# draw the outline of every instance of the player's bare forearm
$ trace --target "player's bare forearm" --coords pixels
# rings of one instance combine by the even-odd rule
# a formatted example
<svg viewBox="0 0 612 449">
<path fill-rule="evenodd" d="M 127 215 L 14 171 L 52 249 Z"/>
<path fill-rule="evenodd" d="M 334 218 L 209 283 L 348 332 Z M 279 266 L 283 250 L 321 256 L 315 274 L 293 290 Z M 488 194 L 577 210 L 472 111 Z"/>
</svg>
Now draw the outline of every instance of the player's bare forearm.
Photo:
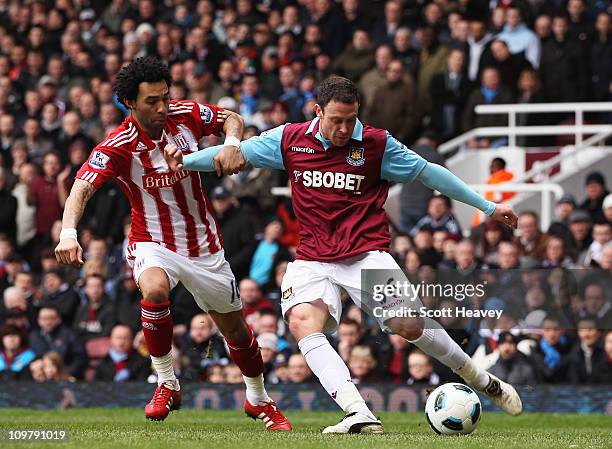
<svg viewBox="0 0 612 449">
<path fill-rule="evenodd" d="M 239 114 L 230 111 L 226 111 L 228 115 L 224 123 L 223 130 L 227 137 L 235 137 L 240 140 L 242 140 L 244 132 L 244 127 L 245 127 L 243 118 Z"/>
<path fill-rule="evenodd" d="M 87 203 L 96 191 L 95 187 L 88 182 L 77 178 L 72 187 L 70 194 L 66 200 L 62 223 L 63 229 L 76 228 L 81 218 Z"/>
</svg>

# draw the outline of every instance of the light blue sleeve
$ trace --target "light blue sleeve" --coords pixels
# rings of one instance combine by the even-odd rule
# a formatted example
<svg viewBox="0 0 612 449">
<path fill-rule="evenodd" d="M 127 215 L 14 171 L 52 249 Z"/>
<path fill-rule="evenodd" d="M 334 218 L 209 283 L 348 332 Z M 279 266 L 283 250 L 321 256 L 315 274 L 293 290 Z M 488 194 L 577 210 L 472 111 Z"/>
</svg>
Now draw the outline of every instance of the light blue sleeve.
<svg viewBox="0 0 612 449">
<path fill-rule="evenodd" d="M 285 170 L 281 149 L 282 139 L 285 124 L 280 126 L 264 132 L 241 143 L 241 149 L 245 159 L 255 167 Z"/>
<path fill-rule="evenodd" d="M 417 179 L 428 187 L 456 200 L 472 206 L 482 211 L 487 215 L 492 215 L 496 207 L 495 203 L 489 201 L 471 189 L 459 178 L 447 169 L 437 164 L 428 162 L 419 174 Z"/>
<path fill-rule="evenodd" d="M 381 178 L 388 181 L 399 182 L 410 182 L 414 180 L 427 163 L 425 159 L 408 148 L 394 137 L 387 131 L 386 145 L 381 167 Z"/>
<path fill-rule="evenodd" d="M 245 160 L 250 163 L 255 167 L 277 169 L 284 170 L 284 167 L 281 150 L 282 135 L 285 125 L 283 125 L 241 142 L 240 148 Z M 190 154 L 183 158 L 183 164 L 185 169 L 199 171 L 205 171 L 210 172 L 215 171 L 214 164 L 214 158 L 219 151 L 223 148 L 223 145 L 215 145 Z"/>
<path fill-rule="evenodd" d="M 215 145 L 187 155 L 183 157 L 183 165 L 185 169 L 189 170 L 209 172 L 215 171 L 214 164 L 214 158 L 219 151 L 223 148 L 223 145 Z"/>
</svg>

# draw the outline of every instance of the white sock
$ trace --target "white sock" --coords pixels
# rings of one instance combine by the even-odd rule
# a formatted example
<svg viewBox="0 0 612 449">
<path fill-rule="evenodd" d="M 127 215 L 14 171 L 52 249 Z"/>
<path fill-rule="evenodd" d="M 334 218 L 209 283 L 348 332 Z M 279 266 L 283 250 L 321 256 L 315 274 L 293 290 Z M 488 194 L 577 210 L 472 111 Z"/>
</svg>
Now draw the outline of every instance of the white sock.
<svg viewBox="0 0 612 449">
<path fill-rule="evenodd" d="M 429 318 L 425 318 L 423 334 L 416 340 L 412 341 L 417 347 L 427 354 L 435 358 L 459 375 L 468 383 L 479 389 L 485 388 L 489 381 L 486 371 L 478 368 L 471 359 L 447 333 L 439 323 Z"/>
<path fill-rule="evenodd" d="M 173 368 L 172 353 L 170 352 L 163 356 L 159 357 L 151 356 L 152 363 L 158 377 L 158 386 L 167 381 L 174 382 L 177 387 L 176 389 L 178 390 L 178 382 L 175 374 Z"/>
<path fill-rule="evenodd" d="M 267 402 L 271 402 L 271 398 L 269 397 L 265 388 L 263 374 L 258 375 L 260 376 L 254 377 L 249 377 L 242 375 L 246 386 L 246 395 L 247 399 L 251 404 L 256 405 L 263 405 Z"/>
<path fill-rule="evenodd" d="M 376 419 L 366 404 L 353 382 L 348 368 L 342 359 L 329 343 L 324 334 L 320 333 L 314 333 L 305 337 L 298 342 L 298 346 L 305 358 L 311 370 L 318 378 L 320 382 L 325 389 L 340 407 L 347 413 L 358 412 L 370 417 Z"/>
</svg>

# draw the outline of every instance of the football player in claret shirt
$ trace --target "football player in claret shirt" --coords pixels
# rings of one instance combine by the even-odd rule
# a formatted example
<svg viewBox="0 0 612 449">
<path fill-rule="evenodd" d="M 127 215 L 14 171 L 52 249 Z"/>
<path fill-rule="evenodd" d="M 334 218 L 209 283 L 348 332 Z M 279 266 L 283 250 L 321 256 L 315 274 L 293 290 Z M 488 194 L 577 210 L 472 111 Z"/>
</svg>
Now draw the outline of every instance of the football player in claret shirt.
<svg viewBox="0 0 612 449">
<path fill-rule="evenodd" d="M 88 200 L 104 182 L 114 179 L 129 200 L 132 208 L 132 224 L 126 260 L 133 269 L 133 275 L 142 293 L 141 316 L 143 332 L 158 378 L 158 386 L 151 401 L 144 407 L 147 419 L 164 420 L 170 411 L 179 408 L 181 403 L 180 386 L 173 370 L 171 348 L 173 325 L 169 307 L 169 292 L 180 280 L 191 293 L 199 306 L 211 316 L 226 340 L 231 357 L 241 369 L 247 389 L 244 407 L 249 416 L 264 421 L 268 430 L 291 430 L 291 425 L 268 395 L 263 383 L 263 364 L 256 338 L 243 318 L 241 301 L 235 279 L 223 251 L 223 241 L 210 204 L 203 190 L 198 173 L 187 170 L 171 171 L 164 158 L 163 149 L 169 142 L 186 153 L 198 150 L 197 142 L 205 135 L 226 133 L 225 146 L 238 146 L 243 133 L 243 119 L 238 115 L 210 105 L 203 105 L 193 101 L 169 101 L 170 74 L 167 67 L 155 57 L 138 58 L 120 70 L 116 78 L 115 91 L 119 100 L 132 112 L 115 131 L 94 148 L 88 160 L 79 171 L 65 206 L 61 236 L 55 252 L 60 262 L 77 266 L 82 264 L 83 251 L 77 240 L 76 227 Z"/>
<path fill-rule="evenodd" d="M 282 313 L 308 364 L 326 390 L 346 414 L 338 424 L 325 428 L 323 433 L 383 433 L 382 424 L 372 413 L 352 382 L 348 368 L 326 339 L 324 332 L 333 332 L 337 327 L 342 309 L 340 287 L 344 288 L 356 304 L 375 317 L 383 330 L 402 336 L 426 353 L 442 362 L 507 413 L 516 415 L 522 412 L 521 398 L 513 387 L 476 366 L 436 321 L 419 315 L 406 317 L 396 316 L 388 311 L 421 310 L 418 298 L 401 296 L 385 304 L 386 312 L 377 314 L 367 295 L 373 296 L 372 286 L 387 284 L 388 273 L 372 284 L 367 276 L 377 277 L 373 269 L 393 269 L 394 276 L 402 272 L 389 252 L 390 238 L 384 206 L 390 181 L 401 182 L 419 181 L 449 197 L 474 206 L 493 218 L 516 228 L 517 217 L 509 205 L 491 203 L 471 190 L 458 178 L 441 166 L 426 161 L 390 135 L 388 131 L 362 124 L 358 119 L 359 97 L 355 85 L 344 77 L 331 77 L 321 83 L 317 91 L 316 118 L 308 122 L 285 124 L 242 142 L 239 149 L 218 146 L 183 157 L 182 151 L 172 144 L 164 147 L 166 159 L 174 170 L 224 171 L 229 174 L 237 172 L 248 162 L 254 166 L 286 170 L 290 176 L 293 206 L 300 226 L 300 239 L 295 262 L 290 263 L 282 282 Z M 408 282 L 404 274 L 394 281 Z"/>
</svg>

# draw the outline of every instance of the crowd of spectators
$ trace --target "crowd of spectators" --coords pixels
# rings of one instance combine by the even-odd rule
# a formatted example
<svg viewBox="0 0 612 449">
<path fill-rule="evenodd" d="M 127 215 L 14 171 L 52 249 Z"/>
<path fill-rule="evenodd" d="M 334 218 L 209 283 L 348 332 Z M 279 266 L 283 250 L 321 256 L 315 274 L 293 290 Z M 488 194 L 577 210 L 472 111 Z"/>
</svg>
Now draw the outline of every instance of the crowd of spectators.
<svg viewBox="0 0 612 449">
<path fill-rule="evenodd" d="M 612 50 L 609 1 L 366 0 L 152 1 L 87 2 L 76 0 L 0 1 L 0 316 L 0 378 L 4 380 L 60 380 L 155 381 L 140 328 L 140 293 L 123 258 L 130 224 L 128 204 L 115 183 L 107 183 L 89 202 L 78 231 L 86 262 L 81 268 L 59 266 L 52 252 L 59 239 L 62 210 L 75 175 L 95 144 L 122 121 L 128 112 L 114 97 L 112 85 L 119 68 L 139 56 L 156 55 L 169 65 L 172 76 L 171 97 L 221 105 L 245 117 L 246 138 L 286 122 L 312 119 L 318 81 L 333 73 L 351 78 L 361 88 L 361 119 L 386 129 L 429 160 L 442 163 L 437 144 L 476 126 L 505 125 L 503 116 L 474 116 L 475 104 L 611 100 Z M 471 306 L 485 310 L 504 309 L 497 322 L 471 319 L 441 320 L 451 334 L 481 365 L 511 383 L 612 383 L 612 200 L 602 173 L 588 175 L 582 204 L 567 194 L 557 204 L 557 221 L 548 229 L 541 229 L 536 212 L 522 212 L 517 234 L 487 219 L 466 233 L 453 215 L 450 201 L 419 185 L 409 185 L 402 194 L 402 219 L 393 233 L 392 253 L 413 283 L 452 278 L 452 282 L 494 279 L 485 295 L 472 299 Z M 287 185 L 286 174 L 252 168 L 231 177 L 202 176 L 225 238 L 225 253 L 240 284 L 245 316 L 256 332 L 270 384 L 316 382 L 280 316 L 280 282 L 300 238 L 290 199 L 271 195 L 271 187 Z M 453 379 L 453 374 L 397 336 L 383 334 L 374 322 L 348 301 L 338 331 L 330 337 L 356 381 L 432 385 Z M 210 317 L 200 311 L 186 290 L 179 285 L 172 293 L 175 368 L 181 380 L 238 383 L 243 381 Z M 518 116 L 521 124 L 546 124 L 567 119 L 562 116 L 541 118 Z M 448 298 L 422 297 L 431 310 L 454 304 Z M 503 141 L 474 140 L 472 147 L 502 146 Z M 555 145 L 555 140 L 528 140 L 530 145 Z M 213 136 L 202 142 L 202 146 L 218 143 Z"/>
</svg>

